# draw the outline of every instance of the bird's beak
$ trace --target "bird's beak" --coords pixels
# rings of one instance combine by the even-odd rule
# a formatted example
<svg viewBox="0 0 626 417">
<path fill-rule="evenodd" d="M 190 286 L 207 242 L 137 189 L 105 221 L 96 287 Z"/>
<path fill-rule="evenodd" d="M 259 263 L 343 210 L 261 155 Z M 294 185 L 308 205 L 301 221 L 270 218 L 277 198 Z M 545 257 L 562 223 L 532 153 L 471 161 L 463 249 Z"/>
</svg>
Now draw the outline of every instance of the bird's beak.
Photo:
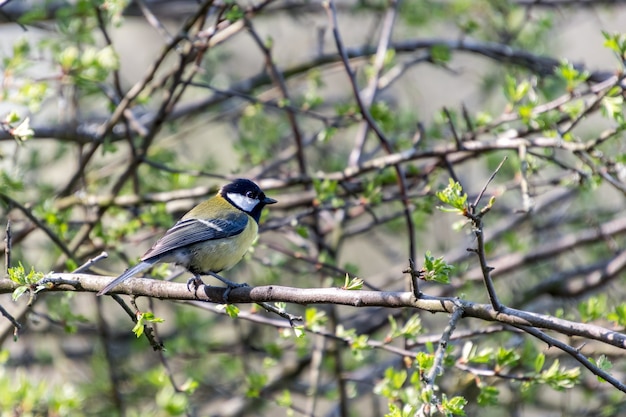
<svg viewBox="0 0 626 417">
<path fill-rule="evenodd" d="M 267 197 L 265 197 L 264 200 L 262 200 L 263 203 L 267 205 L 268 204 L 272 204 L 277 203 L 277 200 Z"/>
</svg>

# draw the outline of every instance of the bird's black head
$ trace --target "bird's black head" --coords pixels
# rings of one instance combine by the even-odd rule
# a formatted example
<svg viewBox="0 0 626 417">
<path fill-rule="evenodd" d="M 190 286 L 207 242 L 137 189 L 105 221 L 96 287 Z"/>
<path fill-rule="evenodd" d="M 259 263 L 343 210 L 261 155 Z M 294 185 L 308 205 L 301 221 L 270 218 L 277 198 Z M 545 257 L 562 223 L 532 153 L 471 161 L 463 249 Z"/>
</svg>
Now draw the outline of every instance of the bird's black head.
<svg viewBox="0 0 626 417">
<path fill-rule="evenodd" d="M 277 203 L 277 201 L 271 198 L 265 196 L 264 192 L 253 182 L 247 179 L 238 179 L 220 188 L 219 194 L 230 202 L 235 207 L 247 213 L 258 222 L 260 218 L 261 212 L 265 205 Z"/>
</svg>

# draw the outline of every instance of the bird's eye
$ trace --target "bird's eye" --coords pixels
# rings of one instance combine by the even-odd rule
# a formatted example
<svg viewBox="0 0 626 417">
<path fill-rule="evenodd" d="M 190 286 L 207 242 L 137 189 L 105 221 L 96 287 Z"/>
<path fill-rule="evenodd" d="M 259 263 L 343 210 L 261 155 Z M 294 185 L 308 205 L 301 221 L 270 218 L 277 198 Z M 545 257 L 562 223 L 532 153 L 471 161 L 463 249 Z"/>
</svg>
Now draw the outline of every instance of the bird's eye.
<svg viewBox="0 0 626 417">
<path fill-rule="evenodd" d="M 246 193 L 246 197 L 250 198 L 252 198 L 250 199 L 255 198 L 254 195 L 255 194 L 251 191 L 247 191 Z"/>
</svg>

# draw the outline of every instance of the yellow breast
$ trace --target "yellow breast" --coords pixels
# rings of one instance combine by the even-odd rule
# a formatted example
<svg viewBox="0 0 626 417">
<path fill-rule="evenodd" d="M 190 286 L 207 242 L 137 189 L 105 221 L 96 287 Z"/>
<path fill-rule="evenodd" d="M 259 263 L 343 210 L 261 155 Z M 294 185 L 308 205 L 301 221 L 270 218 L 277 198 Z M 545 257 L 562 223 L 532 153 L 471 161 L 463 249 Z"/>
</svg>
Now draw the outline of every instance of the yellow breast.
<svg viewBox="0 0 626 417">
<path fill-rule="evenodd" d="M 231 268 L 240 261 L 256 238 L 258 231 L 258 224 L 252 219 L 248 217 L 248 222 L 243 232 L 238 235 L 227 238 L 215 240 L 208 243 L 201 243 L 190 248 L 190 250 L 193 254 L 191 258 L 193 264 L 191 269 L 207 272 L 217 272 Z"/>
</svg>

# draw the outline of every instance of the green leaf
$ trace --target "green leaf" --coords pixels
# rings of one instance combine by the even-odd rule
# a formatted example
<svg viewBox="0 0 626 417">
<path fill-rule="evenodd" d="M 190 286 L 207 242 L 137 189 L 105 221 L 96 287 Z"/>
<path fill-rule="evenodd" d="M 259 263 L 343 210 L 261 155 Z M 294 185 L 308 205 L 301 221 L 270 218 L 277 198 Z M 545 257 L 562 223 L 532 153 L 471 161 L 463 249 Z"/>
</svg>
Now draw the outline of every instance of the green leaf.
<svg viewBox="0 0 626 417">
<path fill-rule="evenodd" d="M 188 397 L 184 393 L 176 392 L 171 385 L 165 385 L 156 395 L 155 400 L 156 404 L 164 410 L 169 415 L 174 416 L 183 414 L 187 408 L 188 404 Z"/>
<path fill-rule="evenodd" d="M 27 274 L 25 268 L 21 262 L 18 262 L 18 266 L 10 268 L 8 271 L 9 279 L 18 284 L 30 286 L 35 284 L 44 278 L 46 275 L 40 272 L 36 272 L 32 266 L 29 272 Z"/>
<path fill-rule="evenodd" d="M 439 64 L 447 64 L 451 59 L 451 51 L 448 45 L 442 44 L 436 44 L 430 48 L 430 56 L 434 63 Z"/>
<path fill-rule="evenodd" d="M 493 348 L 489 347 L 481 350 L 482 351 L 476 352 L 474 348 L 472 353 L 467 360 L 471 363 L 485 364 L 492 363 L 495 358 L 495 353 Z"/>
<path fill-rule="evenodd" d="M 359 335 L 355 337 L 350 338 L 350 344 L 351 352 L 357 361 L 362 361 L 365 357 L 363 351 L 371 350 L 371 346 L 368 343 L 369 339 L 368 335 L 364 334 L 363 335 Z"/>
<path fill-rule="evenodd" d="M 495 355 L 496 365 L 500 368 L 509 367 L 513 367 L 517 365 L 521 356 L 513 349 L 508 349 L 501 347 L 499 347 Z"/>
<path fill-rule="evenodd" d="M 328 127 L 321 129 L 316 138 L 320 142 L 325 143 L 329 141 L 338 131 L 336 127 Z M 320 103 L 315 103 L 318 104 L 322 104 Z"/>
<path fill-rule="evenodd" d="M 542 371 L 545 361 L 545 355 L 542 353 L 538 353 L 535 360 L 534 365 L 535 372 L 538 373 Z"/>
<path fill-rule="evenodd" d="M 384 415 L 384 417 L 405 417 L 405 416 L 400 407 L 395 404 L 390 402 L 388 405 L 389 409 L 389 412 Z"/>
<path fill-rule="evenodd" d="M 240 312 L 240 310 L 236 305 L 230 304 L 226 304 L 224 308 L 226 313 L 232 318 L 237 318 Z"/>
<path fill-rule="evenodd" d="M 462 215 L 467 209 L 467 194 L 463 192 L 461 185 L 450 178 L 448 186 L 443 190 L 436 193 L 437 198 L 446 205 L 451 207 L 452 209 L 444 207 L 438 207 L 440 210 L 448 212 L 455 212 Z"/>
<path fill-rule="evenodd" d="M 12 297 L 13 301 L 17 301 L 24 293 L 28 291 L 30 287 L 25 285 L 24 286 L 20 286 L 15 289 L 12 294 Z"/>
<path fill-rule="evenodd" d="M 601 102 L 601 114 L 605 117 L 613 120 L 621 124 L 625 123 L 624 122 L 624 115 L 622 110 L 624 103 L 624 98 L 620 95 L 614 96 L 606 95 Z"/>
<path fill-rule="evenodd" d="M 579 303 L 578 308 L 581 318 L 582 322 L 590 322 L 602 318 L 606 314 L 607 310 L 607 298 L 606 294 L 602 294 L 597 296 L 593 296 L 583 302 Z"/>
<path fill-rule="evenodd" d="M 325 312 L 312 307 L 310 307 L 305 310 L 304 321 L 306 327 L 314 331 L 318 331 L 323 330 L 324 326 L 327 321 L 326 313 Z"/>
<path fill-rule="evenodd" d="M 18 18 L 18 22 L 23 25 L 32 25 L 37 22 L 42 21 L 47 19 L 47 13 L 43 7 L 32 7 L 23 14 Z"/>
<path fill-rule="evenodd" d="M 361 279 L 356 277 L 352 279 L 351 280 L 348 273 L 346 273 L 345 276 L 344 284 L 341 289 L 348 290 L 361 290 L 363 287 L 364 281 Z"/>
<path fill-rule="evenodd" d="M 151 312 L 146 312 L 137 314 L 137 322 L 132 330 L 135 334 L 138 339 L 144 332 L 145 327 L 149 323 L 159 323 L 164 322 L 164 319 L 157 317 Z"/>
<path fill-rule="evenodd" d="M 446 395 L 442 393 L 441 406 L 442 410 L 446 413 L 453 415 L 460 416 L 466 416 L 464 409 L 468 402 L 464 397 L 458 396 L 452 398 L 448 400 Z"/>
<path fill-rule="evenodd" d="M 241 19 L 245 16 L 244 12 L 239 6 L 235 4 L 225 13 L 225 17 L 228 21 L 232 23 L 237 21 Z"/>
<path fill-rule="evenodd" d="M 614 307 L 613 311 L 607 314 L 607 319 L 613 322 L 621 327 L 626 327 L 626 303 L 623 303 Z"/>
<path fill-rule="evenodd" d="M 416 355 L 416 364 L 418 369 L 422 372 L 426 372 L 431 369 L 434 364 L 434 354 L 430 354 L 423 352 L 418 352 Z"/>
<path fill-rule="evenodd" d="M 424 256 L 424 269 L 422 274 L 422 278 L 427 281 L 433 281 L 445 284 L 450 284 L 450 273 L 454 270 L 454 266 L 446 263 L 443 259 L 443 257 L 435 258 L 431 255 L 430 251 L 427 251 Z"/>
<path fill-rule="evenodd" d="M 488 385 L 483 385 L 485 386 L 480 386 L 480 391 L 478 396 L 477 401 L 480 406 L 493 406 L 498 404 L 499 391 L 497 387 Z"/>
<path fill-rule="evenodd" d="M 193 394 L 197 389 L 200 385 L 198 381 L 193 379 L 189 378 L 180 386 L 180 389 L 185 392 L 191 394 Z"/>
<path fill-rule="evenodd" d="M 391 130 L 393 126 L 395 119 L 394 113 L 387 103 L 383 101 L 375 101 L 370 108 L 370 112 L 375 121 L 379 123 L 380 127 L 385 131 Z"/>
<path fill-rule="evenodd" d="M 5 118 L 5 123 L 9 124 L 13 124 L 19 122 L 21 119 L 17 112 L 15 111 L 10 111 Z"/>
<path fill-rule="evenodd" d="M 399 336 L 405 337 L 410 340 L 414 340 L 422 331 L 421 317 L 417 314 L 413 314 L 405 323 L 399 333 Z"/>
<path fill-rule="evenodd" d="M 293 326 L 292 328 L 295 336 L 297 337 L 295 338 L 300 338 L 304 336 L 306 334 L 304 326 Z"/>
<path fill-rule="evenodd" d="M 566 82 L 566 89 L 570 92 L 588 79 L 589 75 L 589 71 L 581 71 L 577 70 L 571 62 L 564 61 L 557 66 L 555 70 L 555 74 Z"/>
<path fill-rule="evenodd" d="M 136 336 L 137 338 L 141 337 L 142 334 L 143 336 L 144 330 L 144 326 L 142 322 L 138 320 L 134 327 L 133 327 L 132 331 Z"/>
<path fill-rule="evenodd" d="M 528 94 L 531 90 L 531 86 L 530 82 L 526 80 L 518 82 L 512 75 L 506 74 L 505 78 L 504 91 L 504 95 L 508 101 L 512 104 L 517 104 L 523 100 Z"/>
<path fill-rule="evenodd" d="M 626 56 L 626 34 L 620 33 L 615 33 L 611 34 L 605 31 L 602 31 L 605 41 L 603 45 L 604 46 L 616 53 L 620 60 L 620 63 Z"/>
<path fill-rule="evenodd" d="M 295 228 L 296 233 L 301 237 L 305 238 L 305 239 L 309 237 L 309 231 L 307 227 L 303 225 L 297 225 Z"/>
<path fill-rule="evenodd" d="M 392 368 L 388 368 L 385 374 L 385 377 L 388 378 L 393 388 L 398 389 L 402 388 L 406 380 L 408 375 L 406 370 L 402 369 L 397 371 Z"/>
<path fill-rule="evenodd" d="M 538 378 L 538 382 L 547 384 L 556 390 L 560 391 L 574 387 L 580 378 L 580 368 L 576 367 L 571 369 L 561 368 L 558 359 L 555 359 L 551 367 L 540 374 Z"/>
<path fill-rule="evenodd" d="M 595 365 L 602 370 L 608 372 L 613 366 L 612 362 L 608 359 L 606 355 L 602 354 L 597 360 L 592 359 L 594 358 L 589 358 L 589 361 Z M 596 378 L 601 382 L 606 382 L 604 379 L 599 376 Z"/>
<path fill-rule="evenodd" d="M 246 392 L 246 396 L 250 398 L 258 398 L 262 390 L 266 384 L 268 380 L 268 376 L 265 374 L 255 372 L 251 372 L 246 375 L 247 388 Z"/>
<path fill-rule="evenodd" d="M 293 401 L 291 395 L 291 391 L 287 390 L 289 389 L 284 389 L 280 395 L 276 398 L 276 401 L 278 405 L 286 408 L 289 408 L 293 406 Z"/>
<path fill-rule="evenodd" d="M 325 203 L 330 202 L 336 201 L 338 181 L 326 179 L 322 180 L 317 179 L 313 179 L 313 183 L 319 202 Z"/>
</svg>

